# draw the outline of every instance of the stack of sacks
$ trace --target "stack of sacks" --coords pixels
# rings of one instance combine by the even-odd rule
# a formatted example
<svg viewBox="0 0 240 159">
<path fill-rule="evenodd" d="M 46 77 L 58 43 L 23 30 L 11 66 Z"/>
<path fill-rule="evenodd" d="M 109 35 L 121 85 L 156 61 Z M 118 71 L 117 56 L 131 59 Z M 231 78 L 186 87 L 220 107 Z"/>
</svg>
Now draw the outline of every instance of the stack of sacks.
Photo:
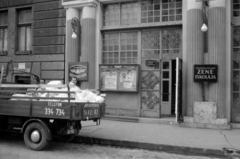
<svg viewBox="0 0 240 159">
<path fill-rule="evenodd" d="M 9 100 L 24 101 L 37 101 L 37 99 L 31 99 L 31 97 L 38 97 L 38 93 L 34 92 L 28 92 L 25 94 L 13 94 L 11 99 Z M 36 89 L 34 88 L 30 88 L 26 90 L 30 91 L 36 91 Z M 30 97 L 28 98 L 13 98 L 15 97 Z"/>
<path fill-rule="evenodd" d="M 58 98 L 64 98 L 69 96 L 65 93 L 54 93 L 50 92 L 52 93 L 39 93 L 39 97 L 43 97 L 44 98 L 44 97 L 51 98 L 51 97 Z M 37 90 L 40 91 L 65 91 L 65 88 L 63 89 L 56 87 L 47 87 L 43 88 L 41 87 Z M 61 81 L 53 80 L 55 81 L 51 81 L 48 83 L 46 84 L 50 86 L 51 85 L 62 85 L 62 82 Z M 52 101 L 61 102 L 61 99 L 40 99 L 39 101 Z"/>
<path fill-rule="evenodd" d="M 70 92 L 76 92 L 70 94 L 70 98 L 74 98 L 76 100 L 70 100 L 70 102 L 87 102 L 98 103 L 102 103 L 104 102 L 104 98 L 88 90 L 82 90 L 78 87 L 74 85 L 74 84 L 70 82 L 69 86 L 70 88 Z M 33 92 L 29 92 L 26 94 L 16 94 L 12 96 L 15 97 L 13 96 L 26 97 L 39 97 L 52 98 L 50 97 L 59 98 L 68 98 L 68 93 L 66 93 L 68 90 L 68 88 L 67 87 L 63 88 L 51 87 L 40 87 L 37 89 L 34 90 L 41 91 L 60 91 L 65 92 L 63 93 L 46 93 L 48 92 L 44 93 L 40 92 L 40 93 Z M 68 102 L 68 100 L 58 99 L 39 99 L 39 101 L 49 101 L 64 102 Z M 62 82 L 60 81 L 51 81 L 46 85 L 62 85 Z M 13 98 L 10 100 L 28 100 L 28 101 L 32 99 L 30 99 Z M 32 100 L 36 100 L 38 99 L 34 99 Z"/>
<path fill-rule="evenodd" d="M 100 96 L 99 96 L 92 92 L 88 90 L 82 90 L 82 92 L 80 92 L 76 93 L 75 102 L 89 102 L 98 103 L 102 103 L 104 102 L 104 98 Z"/>
</svg>

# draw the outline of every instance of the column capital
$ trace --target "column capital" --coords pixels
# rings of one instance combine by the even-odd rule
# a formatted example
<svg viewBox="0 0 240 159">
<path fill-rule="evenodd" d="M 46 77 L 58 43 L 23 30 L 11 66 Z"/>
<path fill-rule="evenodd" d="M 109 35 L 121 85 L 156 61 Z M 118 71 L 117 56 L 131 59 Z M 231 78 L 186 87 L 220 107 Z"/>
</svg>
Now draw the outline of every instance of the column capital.
<svg viewBox="0 0 240 159">
<path fill-rule="evenodd" d="M 202 2 L 197 1 L 193 0 L 187 0 L 187 10 L 196 9 L 202 9 Z"/>
<path fill-rule="evenodd" d="M 209 8 L 218 7 L 226 7 L 226 0 L 211 0 L 213 1 L 209 1 Z"/>
<path fill-rule="evenodd" d="M 84 8 L 83 6 L 82 13 L 82 19 L 88 18 L 95 19 L 96 19 L 96 8 L 94 7 L 85 6 Z"/>
<path fill-rule="evenodd" d="M 80 9 L 87 6 L 92 7 L 96 7 L 98 4 L 99 3 L 95 0 L 62 0 L 62 6 L 65 8 L 76 8 Z"/>
</svg>

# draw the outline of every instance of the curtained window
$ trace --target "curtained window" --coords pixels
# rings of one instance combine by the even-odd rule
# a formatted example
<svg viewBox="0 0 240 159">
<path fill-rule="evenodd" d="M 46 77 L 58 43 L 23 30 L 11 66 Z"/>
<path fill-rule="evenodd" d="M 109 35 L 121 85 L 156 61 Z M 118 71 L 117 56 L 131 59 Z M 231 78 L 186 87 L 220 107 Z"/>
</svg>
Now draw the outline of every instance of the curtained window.
<svg viewBox="0 0 240 159">
<path fill-rule="evenodd" d="M 17 54 L 31 54 L 32 48 L 32 10 L 30 9 L 22 9 L 18 11 L 18 49 Z"/>
<path fill-rule="evenodd" d="M 8 41 L 7 42 L 8 34 L 8 13 L 6 12 L 0 12 L 0 55 L 7 55 L 7 51 Z"/>
</svg>

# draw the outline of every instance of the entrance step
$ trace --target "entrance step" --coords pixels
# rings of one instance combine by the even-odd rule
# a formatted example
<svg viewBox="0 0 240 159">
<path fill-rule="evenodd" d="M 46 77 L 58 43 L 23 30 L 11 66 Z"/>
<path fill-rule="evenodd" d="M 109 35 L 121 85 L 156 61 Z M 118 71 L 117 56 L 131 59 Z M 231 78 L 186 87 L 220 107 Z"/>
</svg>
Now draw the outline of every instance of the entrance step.
<svg viewBox="0 0 240 159">
<path fill-rule="evenodd" d="M 101 119 L 107 120 L 118 121 L 129 122 L 142 123 L 159 124 L 175 125 L 179 124 L 175 122 L 175 117 L 171 117 L 157 118 L 150 118 L 138 117 L 134 117 L 120 116 L 116 116 L 106 115 Z"/>
<path fill-rule="evenodd" d="M 178 125 L 179 124 L 175 122 L 175 117 L 165 117 L 161 118 L 139 118 L 139 123 L 144 123 L 159 124 L 174 125 Z"/>
</svg>

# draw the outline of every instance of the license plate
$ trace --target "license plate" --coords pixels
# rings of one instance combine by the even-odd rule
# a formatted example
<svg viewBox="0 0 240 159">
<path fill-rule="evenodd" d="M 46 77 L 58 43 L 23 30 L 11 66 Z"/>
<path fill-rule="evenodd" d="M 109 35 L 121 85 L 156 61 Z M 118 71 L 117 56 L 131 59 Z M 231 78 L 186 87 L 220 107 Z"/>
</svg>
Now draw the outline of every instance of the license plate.
<svg viewBox="0 0 240 159">
<path fill-rule="evenodd" d="M 89 107 L 85 107 L 83 110 L 83 118 L 98 118 L 100 113 L 100 111 L 98 107 L 92 107 L 94 108 Z"/>
<path fill-rule="evenodd" d="M 76 130 L 74 129 L 69 129 L 68 131 L 67 129 L 67 134 L 75 134 L 76 132 Z"/>
</svg>

